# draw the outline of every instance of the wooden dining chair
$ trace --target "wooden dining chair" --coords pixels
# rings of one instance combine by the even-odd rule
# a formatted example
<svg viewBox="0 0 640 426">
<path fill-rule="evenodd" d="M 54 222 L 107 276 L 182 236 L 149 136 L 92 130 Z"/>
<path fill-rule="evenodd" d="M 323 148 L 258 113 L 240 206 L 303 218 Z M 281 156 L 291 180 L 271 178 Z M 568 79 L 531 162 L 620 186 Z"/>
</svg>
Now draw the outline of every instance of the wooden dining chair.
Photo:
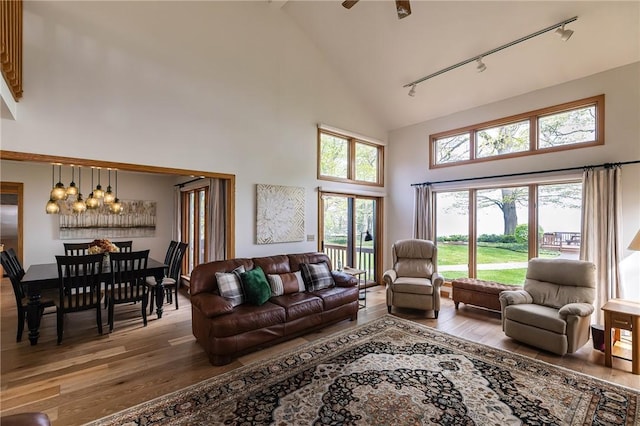
<svg viewBox="0 0 640 426">
<path fill-rule="evenodd" d="M 66 256 L 78 256 L 85 255 L 89 254 L 88 251 L 90 245 L 90 241 L 85 243 L 63 243 Z"/>
<path fill-rule="evenodd" d="M 173 303 L 174 296 L 176 309 L 179 309 L 178 298 L 178 292 L 180 285 L 180 279 L 182 263 L 188 244 L 186 243 L 171 241 L 167 254 L 165 258 L 165 263 L 168 267 L 166 274 L 162 281 L 165 293 L 165 300 L 169 303 Z M 149 295 L 150 297 L 150 313 L 153 313 L 153 309 L 155 303 L 157 283 L 155 277 L 147 277 L 146 282 L 150 289 Z"/>
<path fill-rule="evenodd" d="M 26 320 L 27 308 L 29 300 L 24 290 L 20 280 L 26 274 L 13 250 L 9 250 L 0 252 L 0 261 L 11 282 L 16 302 L 17 312 L 17 329 L 16 342 L 21 342 L 22 336 Z M 44 314 L 46 308 L 55 306 L 54 298 L 54 294 L 47 292 L 40 298 L 40 317 Z"/>
<path fill-rule="evenodd" d="M 119 241 L 113 242 L 114 245 L 118 247 L 120 252 L 132 252 L 132 245 L 133 241 L 129 240 L 130 241 Z"/>
<path fill-rule="evenodd" d="M 103 258 L 103 254 L 95 254 L 91 255 L 71 256 L 56 256 L 59 280 L 59 300 L 57 304 L 57 330 L 58 344 L 61 344 L 64 328 L 64 314 L 94 309 L 96 310 L 96 320 L 99 332 L 102 336 L 101 300 L 104 293 L 101 289 Z"/>
<path fill-rule="evenodd" d="M 13 248 L 8 248 L 5 252 L 7 255 L 9 260 L 14 267 L 17 274 L 19 274 L 21 279 L 23 275 L 24 277 L 25 272 L 22 265 L 17 256 Z"/>
<path fill-rule="evenodd" d="M 135 252 L 115 253 L 110 253 L 111 271 L 111 278 L 107 287 L 109 331 L 112 331 L 114 327 L 114 308 L 116 304 L 135 302 L 141 302 L 141 309 L 143 320 L 143 325 L 147 327 L 147 315 L 146 311 L 148 300 L 148 288 L 145 283 L 147 273 L 146 271 L 149 253 L 149 250 Z"/>
</svg>

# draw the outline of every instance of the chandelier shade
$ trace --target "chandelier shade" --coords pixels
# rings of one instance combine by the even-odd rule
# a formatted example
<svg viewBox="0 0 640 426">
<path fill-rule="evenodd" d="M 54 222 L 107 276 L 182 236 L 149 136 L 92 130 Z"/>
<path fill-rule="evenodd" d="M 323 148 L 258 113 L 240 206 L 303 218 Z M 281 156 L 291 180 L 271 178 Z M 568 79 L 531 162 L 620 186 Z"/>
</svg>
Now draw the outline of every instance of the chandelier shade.
<svg viewBox="0 0 640 426">
<path fill-rule="evenodd" d="M 71 181 L 69 185 L 66 189 L 66 196 L 69 197 L 76 197 L 78 194 L 78 189 L 74 181 L 75 177 L 75 169 L 73 165 L 72 168 L 72 177 Z"/>
<path fill-rule="evenodd" d="M 59 165 L 59 176 L 58 183 L 56 183 L 53 187 L 51 191 L 50 198 L 54 200 L 62 200 L 66 198 L 66 189 L 62 183 L 61 180 L 61 165 Z M 55 169 L 55 164 L 53 167 L 54 171 Z"/>
</svg>

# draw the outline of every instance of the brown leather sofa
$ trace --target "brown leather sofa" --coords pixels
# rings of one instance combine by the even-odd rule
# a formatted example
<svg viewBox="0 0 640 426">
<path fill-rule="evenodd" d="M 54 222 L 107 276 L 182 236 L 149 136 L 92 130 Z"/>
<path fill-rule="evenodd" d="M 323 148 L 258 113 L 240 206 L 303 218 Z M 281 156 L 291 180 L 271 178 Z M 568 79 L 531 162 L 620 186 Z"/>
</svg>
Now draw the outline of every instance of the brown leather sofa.
<svg viewBox="0 0 640 426">
<path fill-rule="evenodd" d="M 45 413 L 37 412 L 31 412 L 27 413 L 21 413 L 12 415 L 4 416 L 0 419 L 0 424 L 3 426 L 50 426 L 51 424 L 49 417 Z"/>
<path fill-rule="evenodd" d="M 239 355 L 262 347 L 274 344 L 345 319 L 356 320 L 358 312 L 358 280 L 344 273 L 331 271 L 336 286 L 314 291 L 299 291 L 272 297 L 265 303 L 259 306 L 247 303 L 234 306 L 229 299 L 221 297 L 215 272 L 231 272 L 242 265 L 248 271 L 258 266 L 267 274 L 285 274 L 300 271 L 300 263 L 315 264 L 325 262 L 332 271 L 330 259 L 323 253 L 302 253 L 255 258 L 239 258 L 198 265 L 192 272 L 191 277 L 192 330 L 199 344 L 205 349 L 210 361 L 214 365 L 225 365 Z"/>
</svg>

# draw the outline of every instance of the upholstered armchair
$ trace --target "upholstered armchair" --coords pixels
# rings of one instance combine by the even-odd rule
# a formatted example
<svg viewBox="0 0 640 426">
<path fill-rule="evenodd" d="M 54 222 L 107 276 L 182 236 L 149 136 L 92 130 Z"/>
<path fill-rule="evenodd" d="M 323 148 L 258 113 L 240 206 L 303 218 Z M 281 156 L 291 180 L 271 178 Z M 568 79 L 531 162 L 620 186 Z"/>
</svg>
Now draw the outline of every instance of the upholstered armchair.
<svg viewBox="0 0 640 426">
<path fill-rule="evenodd" d="M 440 307 L 440 288 L 445 280 L 437 271 L 437 247 L 432 241 L 416 239 L 398 240 L 392 247 L 393 267 L 384 273 L 383 278 L 386 284 L 386 300 L 389 314 L 392 306 L 425 310 L 433 310 L 437 319 Z"/>
<path fill-rule="evenodd" d="M 596 269 L 593 263 L 584 261 L 561 259 L 546 259 L 534 258 L 529 261 L 523 290 L 501 292 L 499 297 L 502 315 L 502 328 L 506 335 L 514 339 L 559 355 L 575 352 L 589 340 L 590 318 L 594 310 L 595 288 L 596 282 L 595 273 Z"/>
</svg>

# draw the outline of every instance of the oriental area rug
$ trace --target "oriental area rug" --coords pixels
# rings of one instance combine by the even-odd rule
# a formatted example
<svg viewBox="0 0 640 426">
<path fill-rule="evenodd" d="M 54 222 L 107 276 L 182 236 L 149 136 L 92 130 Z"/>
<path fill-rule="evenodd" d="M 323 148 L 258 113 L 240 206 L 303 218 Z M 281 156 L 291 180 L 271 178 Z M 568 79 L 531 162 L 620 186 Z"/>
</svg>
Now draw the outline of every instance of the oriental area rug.
<svg viewBox="0 0 640 426">
<path fill-rule="evenodd" d="M 291 352 L 249 365 L 96 421 L 92 425 L 448 425 L 640 425 L 640 391 L 624 387 L 526 357 L 461 339 L 409 321 L 386 315 L 380 319 L 302 346 Z"/>
</svg>

